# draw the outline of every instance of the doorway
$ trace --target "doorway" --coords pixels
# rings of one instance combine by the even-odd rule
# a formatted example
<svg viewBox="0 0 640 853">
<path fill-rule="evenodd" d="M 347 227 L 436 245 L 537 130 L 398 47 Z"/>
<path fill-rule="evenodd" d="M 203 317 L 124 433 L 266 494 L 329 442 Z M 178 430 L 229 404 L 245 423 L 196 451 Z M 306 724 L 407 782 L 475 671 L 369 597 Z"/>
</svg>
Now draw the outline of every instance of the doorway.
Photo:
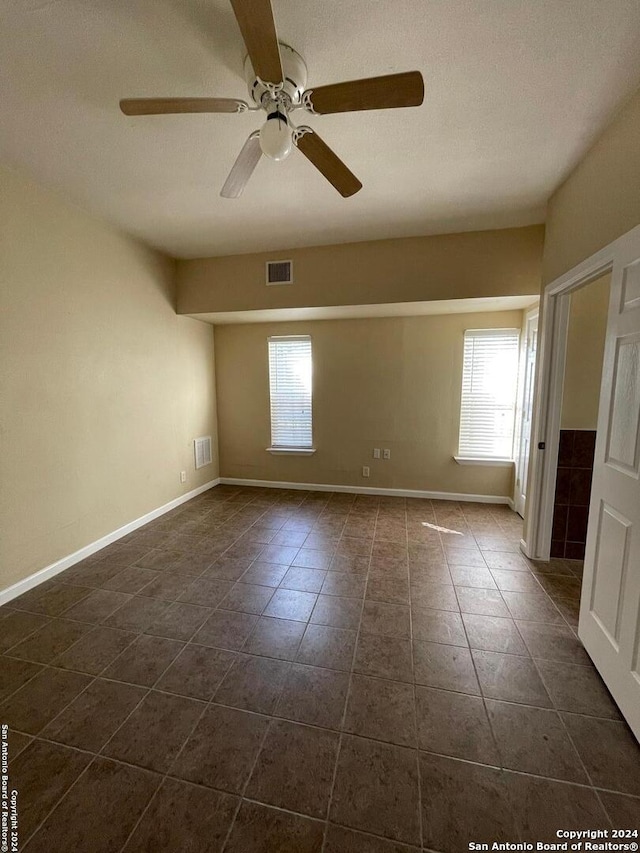
<svg viewBox="0 0 640 853">
<path fill-rule="evenodd" d="M 569 307 L 559 443 L 550 557 L 584 561 L 596 439 L 611 276 L 609 272 L 596 280 L 582 286 L 568 295 Z"/>
<path fill-rule="evenodd" d="M 636 737 L 640 740 L 640 225 L 546 287 L 542 311 L 539 384 L 535 408 L 531 476 L 523 551 L 531 558 L 546 561 L 550 558 L 563 408 L 563 392 L 568 346 L 571 294 L 611 272 L 611 277 L 597 419 L 592 482 L 589 501 L 578 635 Z M 593 374 L 586 373 L 587 380 L 593 383 Z"/>
</svg>

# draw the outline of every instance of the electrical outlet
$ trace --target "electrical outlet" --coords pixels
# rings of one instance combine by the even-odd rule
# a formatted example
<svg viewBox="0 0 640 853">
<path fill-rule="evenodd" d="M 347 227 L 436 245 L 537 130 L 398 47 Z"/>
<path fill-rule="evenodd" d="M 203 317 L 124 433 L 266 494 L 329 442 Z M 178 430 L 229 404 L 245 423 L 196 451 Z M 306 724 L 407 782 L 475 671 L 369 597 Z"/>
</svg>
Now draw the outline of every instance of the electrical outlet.
<svg viewBox="0 0 640 853">
<path fill-rule="evenodd" d="M 370 475 L 370 468 L 367 466 L 363 466 L 362 471 L 362 476 L 367 479 Z"/>
<path fill-rule="evenodd" d="M 185 483 L 187 479 L 187 475 L 186 471 L 181 471 L 180 476 L 180 481 L 181 483 Z"/>
<path fill-rule="evenodd" d="M 381 452 L 379 448 L 374 448 L 373 453 L 373 458 L 376 459 L 380 459 L 381 457 Z"/>
<path fill-rule="evenodd" d="M 385 460 L 389 460 L 391 457 L 391 453 L 390 449 L 384 449 L 383 452 L 383 457 Z"/>
</svg>

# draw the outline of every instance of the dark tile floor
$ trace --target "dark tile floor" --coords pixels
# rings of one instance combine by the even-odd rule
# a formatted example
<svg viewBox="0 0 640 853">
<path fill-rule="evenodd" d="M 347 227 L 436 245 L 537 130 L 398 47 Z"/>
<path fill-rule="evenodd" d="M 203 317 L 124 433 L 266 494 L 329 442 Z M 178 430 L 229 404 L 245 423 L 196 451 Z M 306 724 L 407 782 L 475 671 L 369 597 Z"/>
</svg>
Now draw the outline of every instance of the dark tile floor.
<svg viewBox="0 0 640 853">
<path fill-rule="evenodd" d="M 459 853 L 472 841 L 555 841 L 555 829 L 632 828 L 640 818 L 640 751 L 576 636 L 581 566 L 564 560 L 536 566 L 519 554 L 521 519 L 501 506 L 236 488 L 221 485 L 127 537 L 0 609 L 0 721 L 10 726 L 10 782 L 19 792 L 21 850 L 101 853 L 175 851 L 242 853 L 397 853 L 424 850 Z"/>
</svg>

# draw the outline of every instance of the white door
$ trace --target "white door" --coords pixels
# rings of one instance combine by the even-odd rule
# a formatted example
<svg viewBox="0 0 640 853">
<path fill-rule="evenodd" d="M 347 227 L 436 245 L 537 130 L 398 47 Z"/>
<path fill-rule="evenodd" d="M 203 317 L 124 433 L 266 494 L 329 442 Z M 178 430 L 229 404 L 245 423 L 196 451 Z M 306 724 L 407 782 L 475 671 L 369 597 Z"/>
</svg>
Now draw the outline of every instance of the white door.
<svg viewBox="0 0 640 853">
<path fill-rule="evenodd" d="M 524 347 L 522 357 L 524 362 L 522 374 L 522 387 L 520 431 L 516 465 L 514 502 L 516 512 L 524 518 L 530 450 L 531 431 L 533 412 L 533 399 L 538 329 L 538 311 L 526 318 Z"/>
<path fill-rule="evenodd" d="M 602 380 L 579 625 L 579 635 L 609 689 L 636 736 L 640 741 L 640 229 L 635 229 L 619 241 L 614 258 Z"/>
</svg>

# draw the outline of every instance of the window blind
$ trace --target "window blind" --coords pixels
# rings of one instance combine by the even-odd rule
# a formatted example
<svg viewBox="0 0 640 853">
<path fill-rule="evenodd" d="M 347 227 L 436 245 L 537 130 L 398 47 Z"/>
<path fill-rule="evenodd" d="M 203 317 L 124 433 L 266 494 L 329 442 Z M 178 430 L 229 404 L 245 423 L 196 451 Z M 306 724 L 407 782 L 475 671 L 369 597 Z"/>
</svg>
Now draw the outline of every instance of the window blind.
<svg viewBox="0 0 640 853">
<path fill-rule="evenodd" d="M 463 457 L 512 459 L 518 371 L 519 341 L 519 330 L 514 329 L 465 330 L 459 448 L 459 455 Z"/>
<path fill-rule="evenodd" d="M 307 336 L 273 337 L 268 339 L 271 425 L 271 447 L 290 448 L 312 448 L 312 355 L 311 338 Z"/>
</svg>

